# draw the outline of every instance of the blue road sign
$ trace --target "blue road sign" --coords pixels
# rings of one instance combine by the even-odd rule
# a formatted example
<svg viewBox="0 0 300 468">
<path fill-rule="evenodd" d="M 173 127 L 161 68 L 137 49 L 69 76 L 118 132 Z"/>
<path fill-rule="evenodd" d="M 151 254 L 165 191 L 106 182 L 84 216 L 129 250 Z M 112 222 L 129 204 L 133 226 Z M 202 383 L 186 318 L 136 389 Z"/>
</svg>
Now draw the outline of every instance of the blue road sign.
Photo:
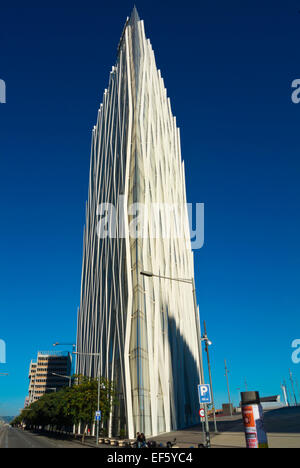
<svg viewBox="0 0 300 468">
<path fill-rule="evenodd" d="M 198 389 L 199 399 L 200 404 L 208 404 L 212 403 L 211 396 L 210 384 L 202 384 L 202 385 L 198 385 Z"/>
<path fill-rule="evenodd" d="M 96 411 L 95 418 L 96 421 L 101 421 L 101 411 Z"/>
</svg>

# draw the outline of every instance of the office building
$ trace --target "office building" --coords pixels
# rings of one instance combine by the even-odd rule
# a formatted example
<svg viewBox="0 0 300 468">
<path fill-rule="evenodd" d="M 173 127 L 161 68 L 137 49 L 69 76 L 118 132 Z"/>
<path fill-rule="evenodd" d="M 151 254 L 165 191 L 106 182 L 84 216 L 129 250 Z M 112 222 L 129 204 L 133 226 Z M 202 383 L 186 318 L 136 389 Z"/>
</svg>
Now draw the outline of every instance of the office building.
<svg viewBox="0 0 300 468">
<path fill-rule="evenodd" d="M 40 397 L 46 393 L 59 391 L 63 387 L 69 385 L 69 380 L 65 377 L 70 377 L 71 373 L 71 365 L 72 359 L 70 353 L 66 352 L 53 352 L 38 352 L 37 359 L 36 361 L 31 361 L 29 371 L 29 394 L 26 400 L 27 405 L 37 401 Z"/>
<path fill-rule="evenodd" d="M 108 425 L 108 435 L 118 435 L 122 428 L 131 439 L 138 432 L 154 435 L 199 423 L 199 409 L 197 386 L 200 382 L 201 368 L 200 326 L 192 282 L 194 268 L 186 203 L 185 170 L 181 157 L 180 136 L 161 74 L 157 67 L 150 41 L 146 38 L 143 22 L 134 9 L 124 28 L 119 44 L 116 64 L 112 69 L 109 80 L 92 134 L 89 191 L 86 209 L 86 224 L 84 234 L 81 297 L 78 319 L 77 348 L 77 373 L 95 377 L 100 375 L 115 382 L 119 403 L 113 410 Z M 160 278 L 142 275 L 142 271 L 152 272 Z M 136 216 L 139 209 L 143 211 L 142 217 Z M 186 283 L 175 279 L 187 279 Z"/>
</svg>

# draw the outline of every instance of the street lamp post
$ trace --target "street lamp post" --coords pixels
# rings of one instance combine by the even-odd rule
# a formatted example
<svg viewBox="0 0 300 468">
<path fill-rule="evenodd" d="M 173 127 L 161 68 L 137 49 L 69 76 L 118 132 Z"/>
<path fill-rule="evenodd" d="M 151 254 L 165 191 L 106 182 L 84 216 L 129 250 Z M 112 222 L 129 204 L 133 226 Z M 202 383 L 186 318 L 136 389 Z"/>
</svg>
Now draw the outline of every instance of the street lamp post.
<svg viewBox="0 0 300 468">
<path fill-rule="evenodd" d="M 140 274 L 144 276 L 149 278 L 154 277 L 161 279 L 163 279 L 180 282 L 190 284 L 192 285 L 194 308 L 195 318 L 197 330 L 198 341 L 200 345 L 198 349 L 199 355 L 200 376 L 201 382 L 199 383 L 204 384 L 204 375 L 202 355 L 201 336 L 200 323 L 198 315 L 195 282 L 193 276 L 191 279 L 175 278 L 163 275 L 154 274 L 153 272 L 145 271 L 141 271 Z M 209 422 L 208 421 L 207 405 L 204 405 L 205 417 L 206 437 L 207 447 L 210 447 Z"/>
<path fill-rule="evenodd" d="M 99 357 L 98 368 L 98 397 L 97 410 L 99 413 L 100 409 L 100 357 L 101 353 L 86 353 L 78 352 L 74 352 L 72 353 L 78 355 L 93 356 L 97 356 Z M 99 443 L 99 419 L 97 419 L 96 423 L 96 444 L 98 447 Z"/>
<path fill-rule="evenodd" d="M 201 339 L 205 344 L 205 350 L 207 354 L 207 360 L 209 375 L 210 385 L 211 389 L 212 403 L 213 412 L 214 422 L 215 433 L 217 433 L 217 426 L 215 409 L 214 398 L 213 388 L 211 370 L 210 360 L 209 351 L 209 346 L 213 343 L 208 339 L 207 334 L 206 326 L 206 322 L 204 320 L 204 334 Z"/>
</svg>

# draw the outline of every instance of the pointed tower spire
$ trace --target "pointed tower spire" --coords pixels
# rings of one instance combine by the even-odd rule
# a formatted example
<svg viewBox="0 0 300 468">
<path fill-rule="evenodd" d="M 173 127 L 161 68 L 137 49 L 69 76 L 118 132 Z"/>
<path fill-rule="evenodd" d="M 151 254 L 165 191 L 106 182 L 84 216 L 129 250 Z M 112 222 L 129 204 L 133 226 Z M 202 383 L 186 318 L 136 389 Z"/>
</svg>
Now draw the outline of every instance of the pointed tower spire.
<svg viewBox="0 0 300 468">
<path fill-rule="evenodd" d="M 130 17 L 127 17 L 121 36 L 118 46 L 118 53 L 120 50 L 124 37 L 125 31 L 128 25 L 132 25 L 131 26 L 134 32 L 137 28 L 137 25 L 140 20 L 140 18 L 136 7 L 135 4 L 131 13 Z M 135 36 L 135 33 L 132 34 Z"/>
<path fill-rule="evenodd" d="M 141 32 L 140 25 L 141 20 L 136 7 L 135 4 L 128 23 L 131 28 L 132 52 L 132 59 L 134 67 L 134 76 L 133 95 L 137 96 L 138 92 L 139 81 L 140 71 L 140 67 L 142 51 L 141 39 L 140 30 Z"/>
<path fill-rule="evenodd" d="M 130 18 L 130 22 L 132 23 L 136 23 L 141 20 L 140 19 L 136 6 L 134 4 L 134 7 L 131 14 Z"/>
</svg>

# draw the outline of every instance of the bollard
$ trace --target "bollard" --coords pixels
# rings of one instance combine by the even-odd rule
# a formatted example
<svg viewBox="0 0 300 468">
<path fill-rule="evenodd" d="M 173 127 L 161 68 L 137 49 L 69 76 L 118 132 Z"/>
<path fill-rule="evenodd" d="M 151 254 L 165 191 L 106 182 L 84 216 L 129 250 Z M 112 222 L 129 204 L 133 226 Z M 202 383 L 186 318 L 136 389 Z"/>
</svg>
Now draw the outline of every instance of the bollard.
<svg viewBox="0 0 300 468">
<path fill-rule="evenodd" d="M 268 441 L 266 432 L 264 427 L 263 416 L 263 410 L 260 401 L 259 392 L 250 391 L 252 392 L 241 392 L 242 406 L 242 411 L 244 426 L 245 433 L 246 443 L 247 448 L 268 448 Z"/>
</svg>

